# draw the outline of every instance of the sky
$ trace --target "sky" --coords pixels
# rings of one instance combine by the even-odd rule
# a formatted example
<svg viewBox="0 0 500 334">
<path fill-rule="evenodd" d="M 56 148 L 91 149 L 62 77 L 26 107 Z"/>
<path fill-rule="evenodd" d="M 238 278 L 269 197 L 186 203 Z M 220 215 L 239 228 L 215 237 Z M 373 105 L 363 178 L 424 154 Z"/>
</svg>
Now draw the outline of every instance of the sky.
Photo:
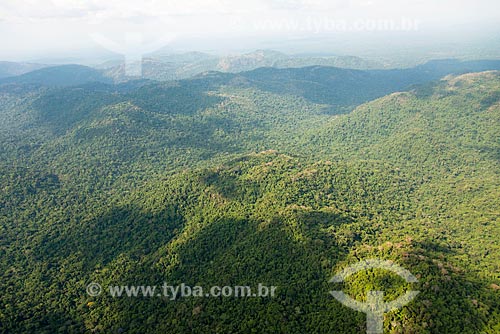
<svg viewBox="0 0 500 334">
<path fill-rule="evenodd" d="M 237 50 L 259 46 L 292 45 L 295 40 L 333 38 L 340 43 L 357 40 L 360 45 L 374 36 L 395 35 L 402 40 L 431 35 L 491 34 L 500 31 L 500 1 L 494 0 L 269 0 L 106 0 L 1 0 L 0 5 L 0 38 L 2 42 L 0 60 L 26 59 L 59 54 L 81 53 L 93 50 L 123 54 L 133 57 L 165 47 L 174 50 Z"/>
</svg>

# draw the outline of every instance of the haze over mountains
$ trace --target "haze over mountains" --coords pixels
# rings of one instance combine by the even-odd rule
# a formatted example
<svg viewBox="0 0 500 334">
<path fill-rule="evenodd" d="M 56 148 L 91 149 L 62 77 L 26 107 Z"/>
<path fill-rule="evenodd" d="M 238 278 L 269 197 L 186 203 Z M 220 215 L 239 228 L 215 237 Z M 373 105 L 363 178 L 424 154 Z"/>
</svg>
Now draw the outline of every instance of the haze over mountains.
<svg viewBox="0 0 500 334">
<path fill-rule="evenodd" d="M 283 68 L 313 66 L 313 65 L 328 66 L 356 69 L 361 69 L 382 68 L 383 65 L 352 56 L 326 56 L 322 57 L 306 56 L 290 56 L 280 52 L 268 50 L 258 50 L 253 52 L 238 55 L 216 56 L 198 52 L 194 52 L 177 55 L 159 53 L 143 60 L 142 67 L 144 77 L 159 80 L 175 80 L 188 78 L 197 74 L 209 71 L 216 71 L 234 73 L 253 70 L 262 67 L 270 67 Z M 106 69 L 106 74 L 118 80 L 122 80 L 126 79 L 125 65 L 120 65 L 111 67 Z"/>
<path fill-rule="evenodd" d="M 141 76 L 137 82 L 134 77 L 128 78 L 120 76 L 116 77 L 106 69 L 101 70 L 79 65 L 66 65 L 47 67 L 17 76 L 0 79 L 0 85 L 14 89 L 20 85 L 38 85 L 44 87 L 66 87 L 96 83 L 109 84 L 122 82 L 124 84 L 114 87 L 95 86 L 98 88 L 87 85 L 81 89 L 112 91 L 137 86 L 154 86 L 165 87 L 169 90 L 183 91 L 185 95 L 202 94 L 201 91 L 222 86 L 232 86 L 242 88 L 254 88 L 272 93 L 299 96 L 311 102 L 324 105 L 332 114 L 343 113 L 364 102 L 393 92 L 409 88 L 411 86 L 436 80 L 446 75 L 489 70 L 500 70 L 500 61 L 493 60 L 473 61 L 441 60 L 432 61 L 414 68 L 382 70 L 363 70 L 347 69 L 317 65 L 306 67 L 292 67 L 280 68 L 278 64 L 266 61 L 270 66 L 239 73 L 229 73 L 236 69 L 225 68 L 225 72 L 213 71 L 202 71 L 202 67 L 192 71 L 189 80 L 173 81 L 165 85 L 147 81 L 148 75 Z M 156 78 L 164 78 L 159 81 L 168 81 L 170 70 L 157 67 L 154 71 Z M 256 62 L 241 68 L 254 67 Z M 165 108 L 171 102 L 165 101 Z M 148 71 L 147 62 L 144 66 Z"/>
<path fill-rule="evenodd" d="M 223 56 L 218 56 L 200 52 L 172 53 L 158 52 L 149 57 L 145 57 L 141 63 L 126 64 L 118 61 L 109 61 L 92 67 L 102 73 L 91 73 L 91 70 L 85 70 L 89 73 L 79 73 L 74 82 L 67 84 L 76 84 L 88 81 L 98 81 L 109 82 L 109 80 L 98 77 L 101 75 L 116 82 L 123 82 L 140 79 L 148 79 L 160 81 L 186 79 L 202 73 L 214 71 L 226 73 L 236 73 L 255 70 L 264 67 L 269 67 L 281 69 L 314 66 L 334 67 L 347 69 L 366 70 L 399 69 L 383 64 L 353 56 L 340 56 L 288 55 L 280 52 L 268 50 L 258 50 L 248 53 Z M 450 72 L 471 71 L 486 69 L 493 66 L 494 60 L 488 65 L 481 61 L 455 61 L 448 59 L 437 61 L 430 61 L 434 66 L 442 68 L 440 73 Z M 58 65 L 5 62 L 0 62 L 0 79 L 25 74 L 32 71 L 46 67 L 57 67 Z M 25 77 L 26 82 L 41 82 L 43 78 L 36 79 L 35 75 L 46 76 L 56 76 L 63 75 L 63 68 L 60 73 L 52 73 L 36 72 Z M 140 70 L 140 76 L 130 76 L 127 72 L 127 65 Z M 424 66 L 423 70 L 430 70 L 430 64 L 426 65 L 422 64 L 416 67 Z M 16 79 L 1 80 L 8 83 L 8 80 L 24 80 L 20 78 Z M 86 80 L 85 75 L 90 76 Z M 69 66 L 69 63 L 62 66 Z M 53 69 L 49 71 L 57 71 Z"/>
<path fill-rule="evenodd" d="M 215 71 L 234 73 L 252 70 L 262 67 L 268 67 L 285 68 L 311 66 L 315 65 L 359 69 L 382 68 L 383 65 L 351 56 L 325 56 L 321 57 L 301 56 L 290 56 L 280 52 L 265 50 L 259 50 L 254 52 L 236 55 L 218 56 L 200 52 L 177 53 L 177 54 L 158 52 L 149 57 L 145 57 L 140 63 L 125 64 L 121 61 L 110 61 L 94 66 L 101 71 L 105 76 L 111 78 L 116 82 L 122 82 L 139 78 L 127 74 L 127 66 L 135 67 L 140 69 L 142 78 L 164 81 L 165 80 L 175 80 L 188 78 L 204 72 Z M 0 78 L 16 76 L 38 69 L 57 66 L 53 64 L 49 65 L 8 62 L 2 62 L 0 66 Z"/>
<path fill-rule="evenodd" d="M 28 63 L 9 62 L 5 61 L 0 61 L 0 79 L 3 78 L 21 75 L 47 66 L 47 65 Z"/>
</svg>

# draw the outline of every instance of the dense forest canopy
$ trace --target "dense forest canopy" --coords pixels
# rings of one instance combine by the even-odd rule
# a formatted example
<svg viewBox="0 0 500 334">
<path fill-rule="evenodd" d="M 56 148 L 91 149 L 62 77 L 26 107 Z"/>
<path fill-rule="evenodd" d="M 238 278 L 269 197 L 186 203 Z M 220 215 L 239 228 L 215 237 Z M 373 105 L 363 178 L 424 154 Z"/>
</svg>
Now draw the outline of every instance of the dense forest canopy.
<svg viewBox="0 0 500 334">
<path fill-rule="evenodd" d="M 113 84 L 102 72 L 81 67 L 46 68 L 2 81 L 0 91 L 0 333 L 360 333 L 366 329 L 365 315 L 343 306 L 327 293 L 339 287 L 361 301 L 369 290 L 385 290 L 387 299 L 395 298 L 410 287 L 396 275 L 377 270 L 361 272 L 339 286 L 328 282 L 337 271 L 366 257 L 393 260 L 416 275 L 420 281 L 411 288 L 422 291 L 411 304 L 385 315 L 384 326 L 386 333 L 500 333 L 500 75 L 497 62 L 440 62 L 403 70 L 351 70 L 328 67 L 264 68 L 238 74 L 211 72 L 186 80 L 160 82 L 145 80 Z M 106 285 L 182 284 L 210 286 L 269 284 L 277 287 L 275 298 L 184 298 L 174 302 L 159 298 L 113 298 L 105 294 L 93 298 L 84 291 L 89 281 Z"/>
</svg>

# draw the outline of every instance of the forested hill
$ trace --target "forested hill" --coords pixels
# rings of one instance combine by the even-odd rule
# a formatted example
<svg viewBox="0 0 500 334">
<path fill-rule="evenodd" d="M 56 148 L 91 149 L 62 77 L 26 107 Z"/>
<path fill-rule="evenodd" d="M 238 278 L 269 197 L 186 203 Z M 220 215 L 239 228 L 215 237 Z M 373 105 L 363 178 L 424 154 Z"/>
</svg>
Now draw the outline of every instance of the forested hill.
<svg viewBox="0 0 500 334">
<path fill-rule="evenodd" d="M 396 91 L 405 90 L 411 86 L 437 80 L 449 74 L 459 74 L 490 70 L 500 70 L 500 61 L 476 61 L 462 62 L 454 60 L 437 60 L 409 69 L 379 70 L 351 70 L 332 67 L 316 66 L 283 69 L 273 68 L 264 68 L 242 73 L 237 76 L 224 75 L 226 82 L 247 82 L 241 78 L 249 80 L 251 85 L 256 86 L 260 89 L 277 93 L 303 96 L 312 102 L 327 104 L 340 107 L 349 107 Z"/>
<path fill-rule="evenodd" d="M 366 316 L 343 306 L 327 293 L 340 288 L 361 301 L 367 290 L 382 290 L 390 300 L 410 289 L 422 291 L 410 305 L 385 315 L 384 328 L 387 333 L 500 333 L 500 305 L 500 202 L 500 72 L 494 71 L 451 76 L 378 98 L 358 106 L 362 99 L 353 98 L 355 80 L 362 88 L 364 77 L 353 76 L 352 91 L 346 98 L 353 112 L 332 116 L 332 102 L 318 101 L 312 85 L 350 72 L 317 67 L 296 70 L 262 70 L 236 75 L 209 74 L 199 79 L 165 83 L 131 83 L 117 87 L 103 84 L 61 88 L 3 89 L 0 94 L 0 189 L 0 325 L 1 333 L 354 333 L 366 330 Z M 89 282 L 114 285 L 179 284 L 210 286 L 267 284 L 277 286 L 276 298 L 185 298 L 173 301 L 156 298 L 111 298 L 108 294 L 90 298 L 84 290 Z M 335 272 L 363 258 L 392 259 L 416 275 L 420 281 L 410 287 L 392 274 L 380 271 L 358 273 L 342 286 L 328 283 Z M 292 95 L 278 89 L 277 81 L 296 89 Z M 369 90 L 358 88 L 367 100 Z"/>
<path fill-rule="evenodd" d="M 113 81 L 103 75 L 101 71 L 86 66 L 78 65 L 61 65 L 59 66 L 54 66 L 46 67 L 22 74 L 18 76 L 12 76 L 0 79 L 0 85 L 15 84 L 19 85 L 22 84 L 32 84 L 47 86 L 54 86 L 58 87 L 65 86 L 73 86 L 93 82 L 97 82 L 112 83 Z"/>
<path fill-rule="evenodd" d="M 500 70 L 500 61 L 492 60 L 462 61 L 452 60 L 436 60 L 409 69 L 373 70 L 358 70 L 317 65 L 313 66 L 293 68 L 265 67 L 245 72 L 233 73 L 226 73 L 210 71 L 194 73 L 191 79 L 176 81 L 169 81 L 169 86 L 173 82 L 187 89 L 202 87 L 206 89 L 224 85 L 256 88 L 274 93 L 300 96 L 314 103 L 330 105 L 330 113 L 339 113 L 350 111 L 352 107 L 375 98 L 397 91 L 408 89 L 409 86 L 437 80 L 446 75 L 491 70 Z M 44 68 L 17 76 L 0 79 L 0 91 L 20 85 L 37 85 L 47 87 L 64 87 L 100 83 L 110 84 L 115 81 L 103 71 L 80 65 L 64 65 Z M 134 79 L 122 83 L 124 88 Z M 149 81 L 144 79 L 139 81 L 143 83 Z M 156 81 L 150 81 L 152 85 Z"/>
<path fill-rule="evenodd" d="M 21 75 L 48 66 L 46 65 L 39 64 L 33 63 L 22 63 L 16 62 L 0 61 L 0 79 L 3 78 Z"/>
</svg>

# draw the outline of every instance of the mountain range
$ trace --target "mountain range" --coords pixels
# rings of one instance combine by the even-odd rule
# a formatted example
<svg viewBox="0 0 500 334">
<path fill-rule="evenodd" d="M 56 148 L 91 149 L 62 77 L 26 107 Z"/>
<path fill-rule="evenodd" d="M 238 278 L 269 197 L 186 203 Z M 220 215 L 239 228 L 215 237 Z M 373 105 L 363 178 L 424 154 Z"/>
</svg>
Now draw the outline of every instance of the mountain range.
<svg viewBox="0 0 500 334">
<path fill-rule="evenodd" d="M 366 329 L 366 316 L 341 305 L 328 292 L 341 289 L 361 302 L 369 290 L 385 291 L 386 298 L 393 299 L 410 289 L 421 291 L 414 301 L 401 309 L 384 315 L 384 331 L 391 333 L 498 333 L 500 329 L 500 246 L 499 241 L 500 63 L 496 61 L 464 62 L 443 59 L 408 69 L 362 70 L 313 65 L 296 68 L 265 67 L 238 73 L 202 72 L 188 79 L 163 81 L 147 79 L 115 82 L 106 71 L 74 65 L 41 69 L 0 81 L 0 292 L 0 333 L 360 333 Z M 180 284 L 207 286 L 265 285 L 277 286 L 275 298 L 184 298 L 173 301 L 154 297 L 114 298 L 106 293 L 92 297 L 85 292 L 90 281 L 106 286 Z M 393 274 L 378 270 L 360 272 L 342 284 L 330 283 L 331 276 L 346 267 L 368 257 L 396 261 L 419 279 L 411 286 Z"/>
</svg>

